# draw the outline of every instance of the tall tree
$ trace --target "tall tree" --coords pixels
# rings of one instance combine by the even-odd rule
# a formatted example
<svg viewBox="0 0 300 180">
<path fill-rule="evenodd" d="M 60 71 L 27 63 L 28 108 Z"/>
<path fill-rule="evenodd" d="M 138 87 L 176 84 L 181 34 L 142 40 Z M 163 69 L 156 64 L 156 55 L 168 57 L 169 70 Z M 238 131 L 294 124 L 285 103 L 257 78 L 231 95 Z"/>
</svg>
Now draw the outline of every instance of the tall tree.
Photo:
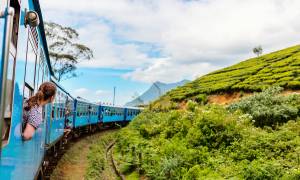
<svg viewBox="0 0 300 180">
<path fill-rule="evenodd" d="M 77 66 L 76 65 L 80 62 L 85 60 L 89 60 L 93 58 L 93 52 L 90 48 L 85 45 L 78 42 L 79 36 L 78 32 L 74 29 L 70 27 L 65 27 L 56 23 L 50 22 L 45 22 L 45 28 L 48 45 L 50 58 L 51 58 L 51 64 L 58 80 L 59 81 L 77 76 L 76 70 Z"/>
<path fill-rule="evenodd" d="M 258 58 L 261 54 L 262 54 L 263 50 L 261 46 L 258 46 L 253 48 L 253 53 L 257 55 Z"/>
</svg>

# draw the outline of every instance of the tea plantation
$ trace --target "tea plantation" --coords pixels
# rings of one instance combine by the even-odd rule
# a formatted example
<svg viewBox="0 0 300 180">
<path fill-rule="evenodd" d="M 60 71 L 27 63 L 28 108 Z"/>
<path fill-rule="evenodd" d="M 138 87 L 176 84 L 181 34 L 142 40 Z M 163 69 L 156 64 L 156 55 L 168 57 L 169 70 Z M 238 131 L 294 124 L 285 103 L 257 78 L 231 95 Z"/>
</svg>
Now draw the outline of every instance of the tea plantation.
<svg viewBox="0 0 300 180">
<path fill-rule="evenodd" d="M 247 92 L 260 91 L 274 85 L 290 89 L 300 89 L 300 45 L 292 47 L 255 58 L 244 61 L 237 64 L 211 73 L 201 77 L 181 87 L 179 87 L 171 91 L 152 104 L 154 107 L 166 103 L 183 101 L 189 99 L 195 99 L 200 94 L 213 94 L 227 92 L 237 92 L 242 91 Z"/>
</svg>

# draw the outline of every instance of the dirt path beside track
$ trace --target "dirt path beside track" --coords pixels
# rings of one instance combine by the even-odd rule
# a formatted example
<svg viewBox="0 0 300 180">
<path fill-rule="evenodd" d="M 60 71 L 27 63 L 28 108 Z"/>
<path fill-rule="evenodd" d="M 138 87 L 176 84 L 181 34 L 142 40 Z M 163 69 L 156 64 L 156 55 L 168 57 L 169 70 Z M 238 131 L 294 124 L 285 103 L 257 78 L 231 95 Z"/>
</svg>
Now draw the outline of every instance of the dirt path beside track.
<svg viewBox="0 0 300 180">
<path fill-rule="evenodd" d="M 111 133 L 113 133 L 117 131 L 118 130 L 105 130 L 107 131 L 99 132 L 97 133 L 92 135 L 81 138 L 75 142 L 71 142 L 70 147 L 68 150 L 62 157 L 59 161 L 55 169 L 51 175 L 51 180 L 81 180 L 85 179 L 86 170 L 87 170 L 89 163 L 87 156 L 89 153 L 91 146 L 97 142 L 101 141 L 101 138 Z M 103 179 L 113 179 L 116 177 L 113 177 L 114 173 L 115 172 L 110 172 L 111 170 L 112 169 L 108 168 L 104 170 L 104 173 L 106 177 L 103 177 Z"/>
</svg>

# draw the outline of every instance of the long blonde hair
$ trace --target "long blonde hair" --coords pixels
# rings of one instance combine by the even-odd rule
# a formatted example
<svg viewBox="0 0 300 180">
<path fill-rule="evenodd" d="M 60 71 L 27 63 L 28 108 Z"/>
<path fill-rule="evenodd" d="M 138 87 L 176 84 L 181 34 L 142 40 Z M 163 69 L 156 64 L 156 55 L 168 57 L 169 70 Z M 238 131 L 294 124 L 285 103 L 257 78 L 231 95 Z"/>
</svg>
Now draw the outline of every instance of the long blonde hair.
<svg viewBox="0 0 300 180">
<path fill-rule="evenodd" d="M 56 85 L 54 83 L 50 82 L 43 82 L 45 83 L 41 84 L 38 91 L 34 96 L 30 97 L 27 101 L 27 106 L 23 108 L 27 111 L 28 111 L 33 107 L 37 105 L 38 106 L 40 106 L 41 102 L 44 101 L 48 100 L 56 94 Z"/>
</svg>

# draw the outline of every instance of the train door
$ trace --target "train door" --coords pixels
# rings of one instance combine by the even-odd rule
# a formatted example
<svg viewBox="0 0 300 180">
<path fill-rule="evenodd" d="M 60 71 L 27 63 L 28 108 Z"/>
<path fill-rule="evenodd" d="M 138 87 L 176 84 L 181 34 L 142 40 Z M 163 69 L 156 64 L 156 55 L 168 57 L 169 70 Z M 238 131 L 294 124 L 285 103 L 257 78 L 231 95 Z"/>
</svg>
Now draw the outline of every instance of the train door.
<svg viewBox="0 0 300 180">
<path fill-rule="evenodd" d="M 98 113 L 98 118 L 100 123 L 103 122 L 104 108 L 103 106 L 99 105 L 98 108 L 99 106 Z"/>
<path fill-rule="evenodd" d="M 87 105 L 88 121 L 88 125 L 89 124 L 91 123 L 92 113 L 92 109 L 93 109 L 91 105 Z"/>
<path fill-rule="evenodd" d="M 5 11 L 2 11 L 2 16 L 0 22 L 0 27 L 1 53 L 1 70 L 0 74 L 1 80 L 0 78 L 1 90 L 0 96 L 1 103 L 0 117 L 1 115 L 0 122 L 0 131 L 1 136 L 0 141 L 0 148 L 2 145 L 6 145 L 9 138 L 10 127 L 11 125 L 13 94 L 14 85 L 15 67 L 17 50 L 17 44 L 19 27 L 20 13 L 20 5 L 18 0 L 7 1 L 7 5 L 3 0 L 0 3 L 0 9 Z M 3 8 L 7 6 L 8 8 Z"/>
</svg>

